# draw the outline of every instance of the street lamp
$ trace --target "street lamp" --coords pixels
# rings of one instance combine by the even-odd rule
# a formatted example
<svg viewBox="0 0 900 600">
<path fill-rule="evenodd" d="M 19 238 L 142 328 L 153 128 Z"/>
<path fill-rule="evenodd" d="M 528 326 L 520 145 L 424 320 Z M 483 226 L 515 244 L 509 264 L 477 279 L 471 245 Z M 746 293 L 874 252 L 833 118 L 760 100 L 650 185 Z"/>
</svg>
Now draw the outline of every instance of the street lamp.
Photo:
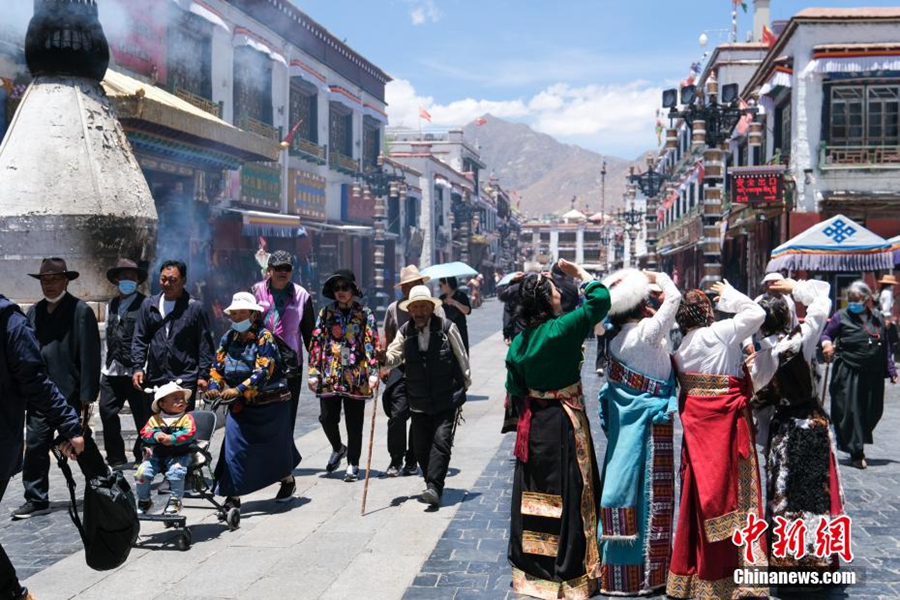
<svg viewBox="0 0 900 600">
<path fill-rule="evenodd" d="M 705 135 L 700 137 L 694 136 L 695 143 L 704 143 L 711 147 L 717 147 L 729 139 L 734 128 L 742 117 L 747 114 L 756 115 L 759 109 L 755 106 L 740 107 L 739 86 L 735 83 L 725 85 L 720 88 L 714 74 L 710 74 L 707 80 L 705 93 L 697 89 L 695 85 L 682 86 L 679 91 L 675 89 L 664 90 L 662 94 L 663 108 L 668 108 L 670 124 L 681 118 L 694 135 L 703 130 Z M 679 94 L 682 110 L 677 108 Z"/>
<path fill-rule="evenodd" d="M 644 217 L 644 213 L 636 209 L 632 200 L 630 209 L 621 211 L 619 215 L 622 221 L 624 221 L 629 237 L 630 243 L 630 254 L 629 254 L 631 266 L 637 267 L 636 246 L 636 242 L 637 234 L 640 229 L 640 224 Z"/>
<path fill-rule="evenodd" d="M 361 177 L 365 184 L 363 188 L 363 197 L 374 196 L 375 202 L 373 223 L 375 247 L 374 255 L 375 275 L 375 288 L 374 309 L 378 318 L 382 318 L 388 303 L 389 294 L 386 290 L 385 279 L 385 234 L 387 211 L 384 197 L 389 196 L 401 196 L 405 191 L 405 178 L 401 171 L 392 165 L 390 173 L 385 170 L 384 154 L 379 154 L 376 162 L 376 166 L 361 173 Z M 354 191 L 360 187 L 358 181 L 354 186 Z"/>
</svg>

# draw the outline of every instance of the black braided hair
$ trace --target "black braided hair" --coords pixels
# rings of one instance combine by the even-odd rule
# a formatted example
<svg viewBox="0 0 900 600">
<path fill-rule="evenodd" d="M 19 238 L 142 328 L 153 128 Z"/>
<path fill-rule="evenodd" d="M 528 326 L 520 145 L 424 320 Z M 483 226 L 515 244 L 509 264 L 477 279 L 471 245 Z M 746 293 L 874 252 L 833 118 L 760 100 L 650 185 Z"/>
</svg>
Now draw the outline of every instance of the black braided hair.
<svg viewBox="0 0 900 600">
<path fill-rule="evenodd" d="M 790 332 L 792 320 L 790 310 L 786 300 L 782 297 L 768 297 L 759 301 L 759 305 L 766 311 L 766 317 L 760 329 L 760 333 L 766 337 L 776 334 L 786 334 Z"/>
<path fill-rule="evenodd" d="M 519 285 L 519 301 L 516 311 L 516 319 L 527 328 L 533 328 L 553 318 L 555 314 L 552 303 L 552 296 L 553 284 L 549 278 L 540 274 L 532 273 L 524 276 Z"/>
<path fill-rule="evenodd" d="M 682 334 L 686 334 L 690 330 L 699 327 L 709 326 L 714 320 L 714 316 L 711 303 L 706 293 L 698 289 L 690 289 L 683 296 L 678 310 L 676 316 L 676 321 Z"/>
</svg>

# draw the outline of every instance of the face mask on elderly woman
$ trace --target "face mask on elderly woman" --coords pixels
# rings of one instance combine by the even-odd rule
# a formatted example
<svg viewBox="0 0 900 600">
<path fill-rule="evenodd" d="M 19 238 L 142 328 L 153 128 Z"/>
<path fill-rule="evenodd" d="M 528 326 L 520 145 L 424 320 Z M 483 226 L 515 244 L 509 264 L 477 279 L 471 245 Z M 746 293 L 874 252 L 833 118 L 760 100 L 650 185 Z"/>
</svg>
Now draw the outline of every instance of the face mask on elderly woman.
<svg viewBox="0 0 900 600">
<path fill-rule="evenodd" d="M 862 314 L 865 310 L 865 303 L 861 302 L 849 302 L 847 306 L 849 312 L 856 314 Z"/>
</svg>

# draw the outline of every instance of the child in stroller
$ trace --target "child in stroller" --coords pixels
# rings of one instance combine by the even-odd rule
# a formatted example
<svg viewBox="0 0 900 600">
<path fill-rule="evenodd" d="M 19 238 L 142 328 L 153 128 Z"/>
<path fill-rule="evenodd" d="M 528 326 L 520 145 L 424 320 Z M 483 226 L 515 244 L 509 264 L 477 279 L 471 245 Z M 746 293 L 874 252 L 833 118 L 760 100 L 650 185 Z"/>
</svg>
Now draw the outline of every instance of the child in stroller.
<svg viewBox="0 0 900 600">
<path fill-rule="evenodd" d="M 162 514 L 170 516 L 178 515 L 181 511 L 185 485 L 185 478 L 191 463 L 193 447 L 196 436 L 196 425 L 192 414 L 187 411 L 187 403 L 192 391 L 180 387 L 180 380 L 154 389 L 154 399 L 151 406 L 152 415 L 140 432 L 143 448 L 144 460 L 135 473 L 138 510 L 139 514 L 146 514 L 152 506 L 150 494 L 151 484 L 155 475 L 162 473 L 169 482 L 171 490 L 169 500 Z"/>
</svg>

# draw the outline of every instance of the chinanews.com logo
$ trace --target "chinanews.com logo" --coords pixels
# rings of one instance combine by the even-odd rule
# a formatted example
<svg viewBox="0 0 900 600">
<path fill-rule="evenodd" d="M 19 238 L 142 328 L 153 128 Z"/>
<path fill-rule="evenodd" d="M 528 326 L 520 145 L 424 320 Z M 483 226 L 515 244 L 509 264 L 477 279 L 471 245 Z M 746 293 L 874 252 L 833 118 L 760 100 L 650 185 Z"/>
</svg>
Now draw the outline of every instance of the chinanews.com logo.
<svg viewBox="0 0 900 600">
<path fill-rule="evenodd" d="M 854 559 L 851 546 L 852 522 L 850 516 L 843 515 L 831 518 L 821 517 L 812 532 L 803 519 L 788 520 L 780 516 L 774 517 L 775 525 L 772 529 L 771 552 L 773 559 L 792 559 L 798 566 L 773 570 L 749 568 L 735 569 L 733 582 L 737 585 L 762 586 L 787 586 L 854 585 L 863 584 L 865 580 L 865 570 L 845 567 L 835 571 L 805 568 L 802 562 L 803 558 L 836 559 L 850 564 Z M 753 513 L 749 513 L 745 527 L 734 530 L 731 541 L 743 550 L 745 563 L 749 565 L 758 564 L 754 545 L 768 529 L 769 524 Z"/>
</svg>

